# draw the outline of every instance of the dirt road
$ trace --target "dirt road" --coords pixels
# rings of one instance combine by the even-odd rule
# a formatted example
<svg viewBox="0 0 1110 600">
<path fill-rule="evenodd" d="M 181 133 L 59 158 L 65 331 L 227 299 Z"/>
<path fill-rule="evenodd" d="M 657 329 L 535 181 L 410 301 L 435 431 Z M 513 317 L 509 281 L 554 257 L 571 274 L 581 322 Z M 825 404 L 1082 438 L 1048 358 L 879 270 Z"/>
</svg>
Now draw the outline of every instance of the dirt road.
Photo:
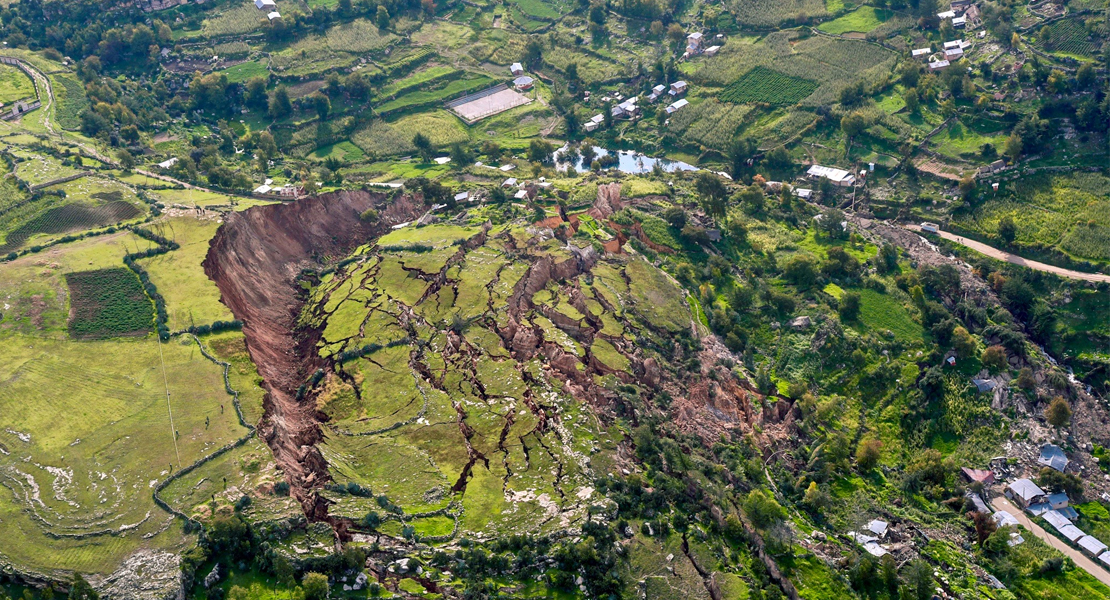
<svg viewBox="0 0 1110 600">
<path fill-rule="evenodd" d="M 1023 258 L 971 239 L 944 231 L 939 231 L 936 235 L 948 240 L 958 243 L 987 256 L 1013 264 L 1071 279 L 1094 282 L 1105 282 L 1110 283 L 1110 275 L 1087 273 L 1066 269 Z M 917 232 L 921 231 L 919 225 L 903 225 L 906 229 Z"/>
<path fill-rule="evenodd" d="M 1017 508 L 1003 496 L 998 496 L 991 499 L 991 503 L 996 510 L 1004 510 L 1016 517 L 1020 524 L 1032 534 L 1070 558 L 1081 568 L 1106 585 L 1110 586 L 1110 571 L 1103 568 L 1078 550 L 1072 547 L 1031 521 L 1025 513 Z"/>
</svg>

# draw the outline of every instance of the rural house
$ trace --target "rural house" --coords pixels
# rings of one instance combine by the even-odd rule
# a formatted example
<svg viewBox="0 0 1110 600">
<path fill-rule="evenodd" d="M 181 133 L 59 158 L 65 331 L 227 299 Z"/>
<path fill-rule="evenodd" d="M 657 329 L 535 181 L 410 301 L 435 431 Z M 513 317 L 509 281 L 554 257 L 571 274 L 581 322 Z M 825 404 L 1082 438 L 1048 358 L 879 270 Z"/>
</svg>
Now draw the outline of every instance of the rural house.
<svg viewBox="0 0 1110 600">
<path fill-rule="evenodd" d="M 614 118 L 621 118 L 632 119 L 639 115 L 640 109 L 636 104 L 637 100 L 636 96 L 628 99 L 611 108 L 611 113 Z"/>
<path fill-rule="evenodd" d="M 992 485 L 995 481 L 995 478 L 993 472 L 989 470 L 982 470 L 963 467 L 960 471 L 969 482 L 978 482 L 986 486 Z"/>
<path fill-rule="evenodd" d="M 960 16 L 952 19 L 952 26 L 958 28 L 962 28 L 966 26 L 968 20 L 966 16 Z"/>
<path fill-rule="evenodd" d="M 513 77 L 518 77 L 524 74 L 524 70 L 522 64 L 518 62 L 514 63 L 510 66 L 510 70 Z"/>
<path fill-rule="evenodd" d="M 661 84 L 653 87 L 652 92 L 648 97 L 648 101 L 652 103 L 656 102 L 661 96 L 663 96 L 667 88 Z"/>
<path fill-rule="evenodd" d="M 685 99 L 681 99 L 669 105 L 665 110 L 668 115 L 673 114 L 690 103 Z"/>
<path fill-rule="evenodd" d="M 923 58 L 927 59 L 932 52 L 931 48 L 919 48 L 911 51 L 911 56 L 914 58 Z"/>
<path fill-rule="evenodd" d="M 684 81 L 678 81 L 670 84 L 670 89 L 668 93 L 672 96 L 677 96 L 683 94 L 687 91 L 688 87 L 687 83 Z"/>
<path fill-rule="evenodd" d="M 705 49 L 704 54 L 708 57 L 712 57 L 716 55 L 719 50 L 720 50 L 721 46 L 717 45 L 713 45 Z"/>
<path fill-rule="evenodd" d="M 942 61 L 930 62 L 928 66 L 930 70 L 935 71 L 943 69 L 951 65 L 948 60 L 940 60 Z"/>
<path fill-rule="evenodd" d="M 1004 495 L 1020 507 L 1024 508 L 1032 504 L 1039 503 L 1045 499 L 1045 492 L 1030 480 L 1026 478 L 1021 478 L 1009 484 L 1004 491 Z"/>
<path fill-rule="evenodd" d="M 267 17 L 269 21 L 273 21 L 281 18 L 281 14 L 277 11 L 273 11 L 269 13 L 268 13 Z"/>
<path fill-rule="evenodd" d="M 845 170 L 822 166 L 817 164 L 810 166 L 807 172 L 807 176 L 811 179 L 818 180 L 825 178 L 835 185 L 842 187 L 849 187 L 855 184 L 855 178 L 852 174 Z"/>
<path fill-rule="evenodd" d="M 257 9 L 262 10 L 268 11 L 272 11 L 276 8 L 276 4 L 274 0 L 255 0 L 254 3 Z"/>
<path fill-rule="evenodd" d="M 529 76 L 521 76 L 514 79 L 513 83 L 516 90 L 521 91 L 526 91 L 532 89 L 534 84 L 534 79 Z"/>
<path fill-rule="evenodd" d="M 701 53 L 703 49 L 703 34 L 700 32 L 695 32 L 687 35 L 687 45 L 684 57 L 690 57 Z"/>
<path fill-rule="evenodd" d="M 1090 535 L 1086 535 L 1076 542 L 1082 551 L 1091 557 L 1096 557 L 1103 553 L 1107 548 L 1106 544 L 1103 543 L 1097 539 Z"/>
</svg>

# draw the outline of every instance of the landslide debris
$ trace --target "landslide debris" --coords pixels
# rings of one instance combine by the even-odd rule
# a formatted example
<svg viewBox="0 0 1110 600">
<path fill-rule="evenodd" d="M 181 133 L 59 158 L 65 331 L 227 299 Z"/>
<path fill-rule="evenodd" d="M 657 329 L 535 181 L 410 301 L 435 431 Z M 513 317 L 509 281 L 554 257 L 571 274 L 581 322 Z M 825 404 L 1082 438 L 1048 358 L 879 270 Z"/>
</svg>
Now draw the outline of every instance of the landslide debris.
<svg viewBox="0 0 1110 600">
<path fill-rule="evenodd" d="M 321 435 L 312 405 L 297 398 L 298 388 L 319 362 L 314 350 L 317 332 L 296 329 L 296 321 L 303 301 L 297 279 L 303 268 L 314 268 L 332 258 L 344 256 L 357 245 L 381 235 L 393 225 L 411 220 L 426 210 L 422 203 L 404 195 L 386 205 L 386 195 L 362 191 L 342 191 L 304 199 L 293 203 L 269 205 L 230 214 L 213 239 L 203 265 L 206 273 L 219 287 L 222 301 L 242 323 L 248 350 L 263 379 L 266 394 L 260 431 L 291 484 L 291 491 L 310 517 L 325 518 L 326 508 L 311 488 L 327 478 L 327 467 L 315 446 Z M 370 207 L 378 209 L 381 217 L 372 223 L 359 218 Z"/>
</svg>

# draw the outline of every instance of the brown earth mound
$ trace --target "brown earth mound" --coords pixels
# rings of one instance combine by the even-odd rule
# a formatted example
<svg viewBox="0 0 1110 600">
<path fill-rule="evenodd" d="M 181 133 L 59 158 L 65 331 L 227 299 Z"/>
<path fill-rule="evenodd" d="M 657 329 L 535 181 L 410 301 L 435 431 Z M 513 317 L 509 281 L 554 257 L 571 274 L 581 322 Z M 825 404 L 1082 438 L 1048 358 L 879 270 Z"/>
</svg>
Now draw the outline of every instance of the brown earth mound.
<svg viewBox="0 0 1110 600">
<path fill-rule="evenodd" d="M 344 191 L 303 199 L 291 204 L 275 204 L 230 214 L 215 236 L 203 265 L 208 276 L 219 286 L 222 301 L 242 323 L 248 350 L 265 383 L 264 415 L 259 429 L 289 481 L 293 493 L 311 518 L 326 519 L 326 506 L 313 489 L 327 481 L 327 464 L 315 445 L 322 436 L 312 402 L 299 400 L 297 391 L 319 365 L 315 347 L 320 332 L 297 329 L 297 319 L 303 303 L 297 278 L 304 268 L 319 266 L 330 259 L 343 257 L 352 249 L 387 232 L 392 225 L 413 220 L 426 210 L 423 203 L 405 195 L 386 206 L 385 194 L 362 191 Z M 359 215 L 371 207 L 377 209 L 381 217 L 372 223 L 362 220 Z"/>
</svg>

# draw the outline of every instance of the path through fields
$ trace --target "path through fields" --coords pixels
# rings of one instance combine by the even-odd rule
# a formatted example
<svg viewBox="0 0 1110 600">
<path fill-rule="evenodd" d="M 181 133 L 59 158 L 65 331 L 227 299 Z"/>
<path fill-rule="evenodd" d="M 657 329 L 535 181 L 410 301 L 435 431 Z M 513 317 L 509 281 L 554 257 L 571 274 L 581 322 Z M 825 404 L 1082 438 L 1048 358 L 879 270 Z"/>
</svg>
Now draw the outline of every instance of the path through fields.
<svg viewBox="0 0 1110 600">
<path fill-rule="evenodd" d="M 1110 275 L 1081 272 L 1062 268 L 1021 257 L 968 238 L 944 231 L 939 231 L 936 235 L 948 240 L 958 243 L 987 256 L 1013 264 L 1071 279 L 1094 282 L 1103 282 L 1110 283 Z M 902 226 L 909 230 L 920 233 L 920 226 L 911 224 Z"/>
</svg>

